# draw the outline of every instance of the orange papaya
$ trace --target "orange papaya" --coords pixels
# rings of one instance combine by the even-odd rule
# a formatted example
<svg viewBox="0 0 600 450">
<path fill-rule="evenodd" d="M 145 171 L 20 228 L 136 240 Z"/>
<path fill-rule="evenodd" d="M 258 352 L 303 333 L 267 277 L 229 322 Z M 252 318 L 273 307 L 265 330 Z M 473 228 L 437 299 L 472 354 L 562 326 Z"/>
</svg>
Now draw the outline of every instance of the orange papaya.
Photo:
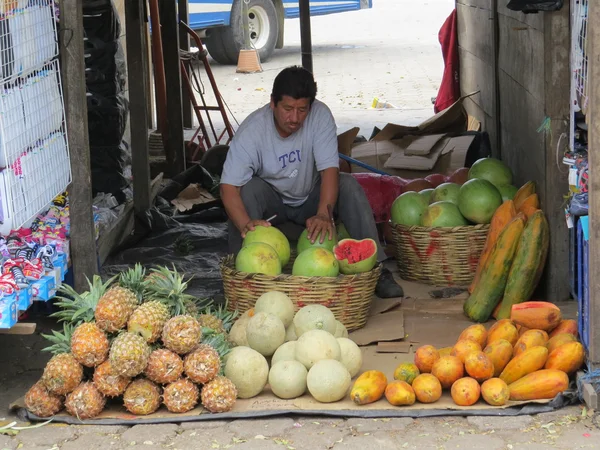
<svg viewBox="0 0 600 450">
<path fill-rule="evenodd" d="M 567 333 L 571 334 L 576 337 L 578 337 L 578 324 L 576 320 L 570 319 L 563 319 L 559 324 L 550 334 L 549 337 L 551 338 L 555 336 L 560 334 Z"/>
<path fill-rule="evenodd" d="M 482 251 L 474 278 L 469 288 L 469 293 L 472 293 L 480 278 L 482 269 L 492 250 L 494 245 L 502 231 L 506 226 L 517 214 L 515 206 L 512 200 L 507 200 L 496 210 L 492 218 L 484 246 Z"/>
<path fill-rule="evenodd" d="M 513 200 L 516 210 L 519 210 L 525 199 L 532 195 L 532 194 L 536 193 L 536 187 L 534 182 L 530 181 L 521 186 L 513 198 Z"/>
<path fill-rule="evenodd" d="M 548 358 L 548 349 L 544 346 L 535 346 L 528 349 L 516 356 L 506 365 L 499 378 L 506 382 L 508 385 L 529 374 L 543 368 Z"/>
<path fill-rule="evenodd" d="M 512 305 L 528 301 L 537 286 L 545 264 L 549 245 L 549 225 L 543 212 L 538 209 L 527 222 L 521 235 L 513 262 L 509 272 L 500 308 L 497 314 L 497 319 L 510 318 Z"/>
<path fill-rule="evenodd" d="M 521 212 L 523 212 L 527 219 L 528 220 L 537 212 L 542 210 L 530 205 L 526 205 L 522 207 Z"/>
<path fill-rule="evenodd" d="M 585 360 L 585 351 L 583 345 L 579 342 L 570 342 L 556 348 L 549 356 L 545 365 L 545 369 L 554 369 L 561 370 L 570 375 L 576 372 L 583 364 Z"/>
<path fill-rule="evenodd" d="M 538 209 L 539 209 L 539 199 L 538 195 L 535 193 L 527 197 L 517 209 L 517 212 L 523 212 L 528 208 L 532 207 Z"/>
<path fill-rule="evenodd" d="M 378 401 L 384 394 L 387 384 L 387 377 L 382 372 L 375 370 L 370 370 L 361 374 L 357 379 L 354 384 L 350 394 L 350 397 L 355 404 L 360 405 L 364 405 Z"/>
<path fill-rule="evenodd" d="M 559 308 L 552 303 L 539 301 L 529 301 L 512 305 L 511 310 L 510 319 L 515 323 L 531 329 L 537 329 L 549 332 L 558 326 L 562 319 L 562 314 Z"/>
<path fill-rule="evenodd" d="M 513 352 L 514 356 L 516 356 L 530 348 L 536 346 L 546 346 L 549 338 L 547 333 L 542 330 L 528 330 L 521 336 L 515 345 Z"/>
<path fill-rule="evenodd" d="M 505 226 L 494 245 L 489 257 L 483 266 L 480 278 L 469 298 L 465 301 L 463 309 L 467 317 L 477 322 L 486 322 L 490 317 L 494 309 L 501 299 L 504 292 L 509 271 L 512 265 L 518 243 L 525 224 L 523 216 L 518 215 Z"/>
<path fill-rule="evenodd" d="M 529 374 L 514 382 L 509 384 L 510 400 L 517 401 L 521 401 L 547 399 L 551 399 L 568 388 L 569 384 L 569 379 L 567 374 L 561 370 L 551 369 L 544 369 Z"/>
<path fill-rule="evenodd" d="M 569 333 L 561 333 L 550 338 L 546 345 L 550 355 L 553 351 L 561 346 L 570 342 L 577 342 L 577 338 L 573 335 Z"/>
</svg>

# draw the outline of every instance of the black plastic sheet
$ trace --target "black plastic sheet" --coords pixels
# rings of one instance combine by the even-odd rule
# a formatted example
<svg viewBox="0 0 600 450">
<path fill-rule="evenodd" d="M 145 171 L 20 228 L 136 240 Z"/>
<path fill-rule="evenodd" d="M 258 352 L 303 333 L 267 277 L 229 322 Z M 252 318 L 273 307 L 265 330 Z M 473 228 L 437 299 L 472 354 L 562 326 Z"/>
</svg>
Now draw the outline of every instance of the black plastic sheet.
<svg viewBox="0 0 600 450">
<path fill-rule="evenodd" d="M 507 8 L 515 11 L 519 11 L 525 13 L 537 13 L 541 11 L 555 11 L 560 10 L 563 6 L 563 0 L 510 0 L 508 4 L 507 3 Z"/>
</svg>

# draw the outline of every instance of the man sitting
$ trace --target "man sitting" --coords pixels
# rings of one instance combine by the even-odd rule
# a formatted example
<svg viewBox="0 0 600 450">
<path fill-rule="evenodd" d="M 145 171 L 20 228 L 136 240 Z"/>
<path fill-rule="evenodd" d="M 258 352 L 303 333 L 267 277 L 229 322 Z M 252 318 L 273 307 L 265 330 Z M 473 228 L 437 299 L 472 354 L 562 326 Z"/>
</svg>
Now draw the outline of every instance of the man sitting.
<svg viewBox="0 0 600 450">
<path fill-rule="evenodd" d="M 258 226 L 271 226 L 265 219 L 276 215 L 273 225 L 289 221 L 306 227 L 310 241 L 332 239 L 334 229 L 328 214 L 328 205 L 332 206 L 336 215 L 354 239 L 372 238 L 378 245 L 378 262 L 387 258 L 380 244 L 372 211 L 363 189 L 351 175 L 339 172 L 339 162 L 336 125 L 332 113 L 325 104 L 316 99 L 317 86 L 311 73 L 300 67 L 290 67 L 281 71 L 274 80 L 270 103 L 250 114 L 239 127 L 231 143 L 222 173 L 220 189 L 222 200 L 229 218 L 229 251 L 234 254 L 239 251 L 246 233 Z M 402 289 L 394 280 L 391 271 L 384 269 L 377 284 L 376 295 L 382 298 L 403 297 Z"/>
</svg>

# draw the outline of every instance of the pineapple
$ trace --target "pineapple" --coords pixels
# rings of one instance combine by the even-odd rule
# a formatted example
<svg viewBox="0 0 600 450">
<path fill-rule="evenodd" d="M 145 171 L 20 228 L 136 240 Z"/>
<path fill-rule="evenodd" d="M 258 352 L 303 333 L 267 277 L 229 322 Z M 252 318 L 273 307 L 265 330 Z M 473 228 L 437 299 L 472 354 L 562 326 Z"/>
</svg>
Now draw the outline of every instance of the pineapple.
<svg viewBox="0 0 600 450">
<path fill-rule="evenodd" d="M 184 413 L 190 411 L 197 405 L 200 394 L 198 386 L 188 379 L 180 378 L 180 379 L 166 386 L 163 393 L 163 402 L 169 411 L 175 413 Z"/>
<path fill-rule="evenodd" d="M 50 316 L 58 319 L 59 322 L 66 322 L 75 325 L 85 322 L 92 322 L 94 319 L 94 312 L 99 300 L 104 294 L 109 285 L 113 282 L 114 277 L 104 282 L 99 276 L 95 275 L 92 279 L 91 283 L 88 279 L 89 291 L 79 294 L 71 287 L 66 284 L 62 284 L 58 292 L 64 295 L 58 295 L 55 304 L 61 309 Z"/>
<path fill-rule="evenodd" d="M 94 370 L 93 381 L 100 393 L 107 397 L 116 397 L 122 395 L 131 381 L 129 377 L 118 375 L 114 375 L 110 361 L 105 361 Z"/>
<path fill-rule="evenodd" d="M 63 402 L 60 396 L 50 393 L 41 382 L 37 382 L 27 392 L 24 399 L 26 408 L 32 413 L 41 418 L 50 417 L 59 412 L 63 406 Z"/>
<path fill-rule="evenodd" d="M 41 378 L 41 382 L 48 391 L 56 395 L 65 395 L 72 391 L 81 383 L 83 376 L 83 368 L 70 353 L 59 353 L 50 359 L 45 368 Z"/>
<path fill-rule="evenodd" d="M 143 301 L 143 299 L 145 292 L 145 286 L 144 281 L 146 277 L 146 271 L 144 267 L 140 264 L 136 263 L 134 267 L 129 269 L 126 271 L 121 273 L 119 277 L 119 285 L 124 288 L 126 288 L 136 294 L 137 300 L 138 303 Z"/>
<path fill-rule="evenodd" d="M 147 365 L 150 352 L 150 348 L 144 339 L 139 335 L 127 332 L 123 332 L 116 337 L 112 344 L 109 354 L 109 358 L 114 374 L 130 377 L 136 376 L 143 372 Z"/>
<path fill-rule="evenodd" d="M 127 328 L 129 332 L 140 334 L 148 343 L 153 343 L 160 338 L 164 325 L 169 317 L 169 310 L 166 305 L 158 301 L 150 301 L 136 308 L 127 323 Z"/>
<path fill-rule="evenodd" d="M 161 399 L 161 392 L 159 387 L 154 383 L 144 378 L 139 378 L 132 382 L 127 388 L 123 396 L 124 404 L 125 408 L 131 413 L 137 415 L 147 415 L 153 413 L 160 407 Z"/>
<path fill-rule="evenodd" d="M 192 296 L 185 293 L 188 283 L 183 280 L 183 276 L 178 273 L 174 267 L 170 270 L 164 266 L 159 268 L 151 270 L 151 275 L 145 280 L 146 295 L 149 300 L 156 300 L 167 305 L 171 316 L 176 316 L 186 314 L 194 314 L 202 308 L 207 306 L 209 300 L 197 300 Z"/>
<path fill-rule="evenodd" d="M 212 347 L 208 345 L 202 344 L 195 350 L 186 356 L 184 362 L 184 369 L 186 374 L 189 379 L 196 383 L 202 384 L 206 384 L 217 376 L 221 368 L 221 360 L 217 351 Z"/>
<path fill-rule="evenodd" d="M 198 315 L 198 320 L 202 326 L 213 330 L 217 333 L 224 333 L 229 332 L 238 315 L 238 311 L 227 311 L 227 305 L 214 309 L 210 306 L 204 310 L 201 314 Z"/>
<path fill-rule="evenodd" d="M 200 343 L 202 336 L 202 330 L 200 325 L 196 319 L 188 315 L 179 315 L 168 320 L 165 325 L 162 332 L 162 340 L 166 348 L 179 354 L 187 354 L 196 348 Z"/>
<path fill-rule="evenodd" d="M 127 288 L 119 286 L 114 286 L 109 289 L 98 301 L 95 312 L 95 318 L 96 322 L 101 329 L 107 332 L 116 332 L 125 327 L 129 318 L 138 304 L 137 296 L 134 292 Z"/>
<path fill-rule="evenodd" d="M 94 367 L 104 362 L 108 358 L 109 344 L 107 336 L 95 323 L 81 323 L 73 332 L 71 338 L 71 351 L 76 360 L 85 367 Z"/>
<path fill-rule="evenodd" d="M 208 328 L 218 333 L 224 333 L 225 331 L 222 320 L 215 316 L 211 314 L 200 314 L 197 319 L 200 324 L 203 328 Z"/>
<path fill-rule="evenodd" d="M 106 398 L 101 394 L 93 383 L 89 382 L 83 382 L 66 397 L 65 405 L 67 412 L 81 420 L 88 419 L 98 416 L 104 408 L 106 403 Z"/>
<path fill-rule="evenodd" d="M 203 386 L 201 393 L 201 402 L 204 408 L 213 413 L 229 412 L 234 407 L 237 396 L 237 390 L 233 382 L 224 376 L 219 376 Z"/>
<path fill-rule="evenodd" d="M 164 349 L 157 349 L 152 352 L 149 358 L 147 366 L 145 370 L 145 375 L 152 381 L 159 384 L 168 384 L 173 382 L 180 378 L 184 369 L 184 363 L 180 356 L 170 350 Z"/>
</svg>

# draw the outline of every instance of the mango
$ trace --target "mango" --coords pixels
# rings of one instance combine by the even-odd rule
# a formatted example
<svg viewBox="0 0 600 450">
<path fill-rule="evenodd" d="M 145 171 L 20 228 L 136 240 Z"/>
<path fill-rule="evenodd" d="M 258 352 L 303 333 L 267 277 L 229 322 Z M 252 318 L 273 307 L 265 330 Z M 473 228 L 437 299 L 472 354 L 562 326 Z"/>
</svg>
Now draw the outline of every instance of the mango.
<svg viewBox="0 0 600 450">
<path fill-rule="evenodd" d="M 382 372 L 375 370 L 370 370 L 361 374 L 356 380 L 351 391 L 350 396 L 353 402 L 358 405 L 363 405 L 375 402 L 383 397 L 387 383 L 387 378 Z"/>
</svg>

